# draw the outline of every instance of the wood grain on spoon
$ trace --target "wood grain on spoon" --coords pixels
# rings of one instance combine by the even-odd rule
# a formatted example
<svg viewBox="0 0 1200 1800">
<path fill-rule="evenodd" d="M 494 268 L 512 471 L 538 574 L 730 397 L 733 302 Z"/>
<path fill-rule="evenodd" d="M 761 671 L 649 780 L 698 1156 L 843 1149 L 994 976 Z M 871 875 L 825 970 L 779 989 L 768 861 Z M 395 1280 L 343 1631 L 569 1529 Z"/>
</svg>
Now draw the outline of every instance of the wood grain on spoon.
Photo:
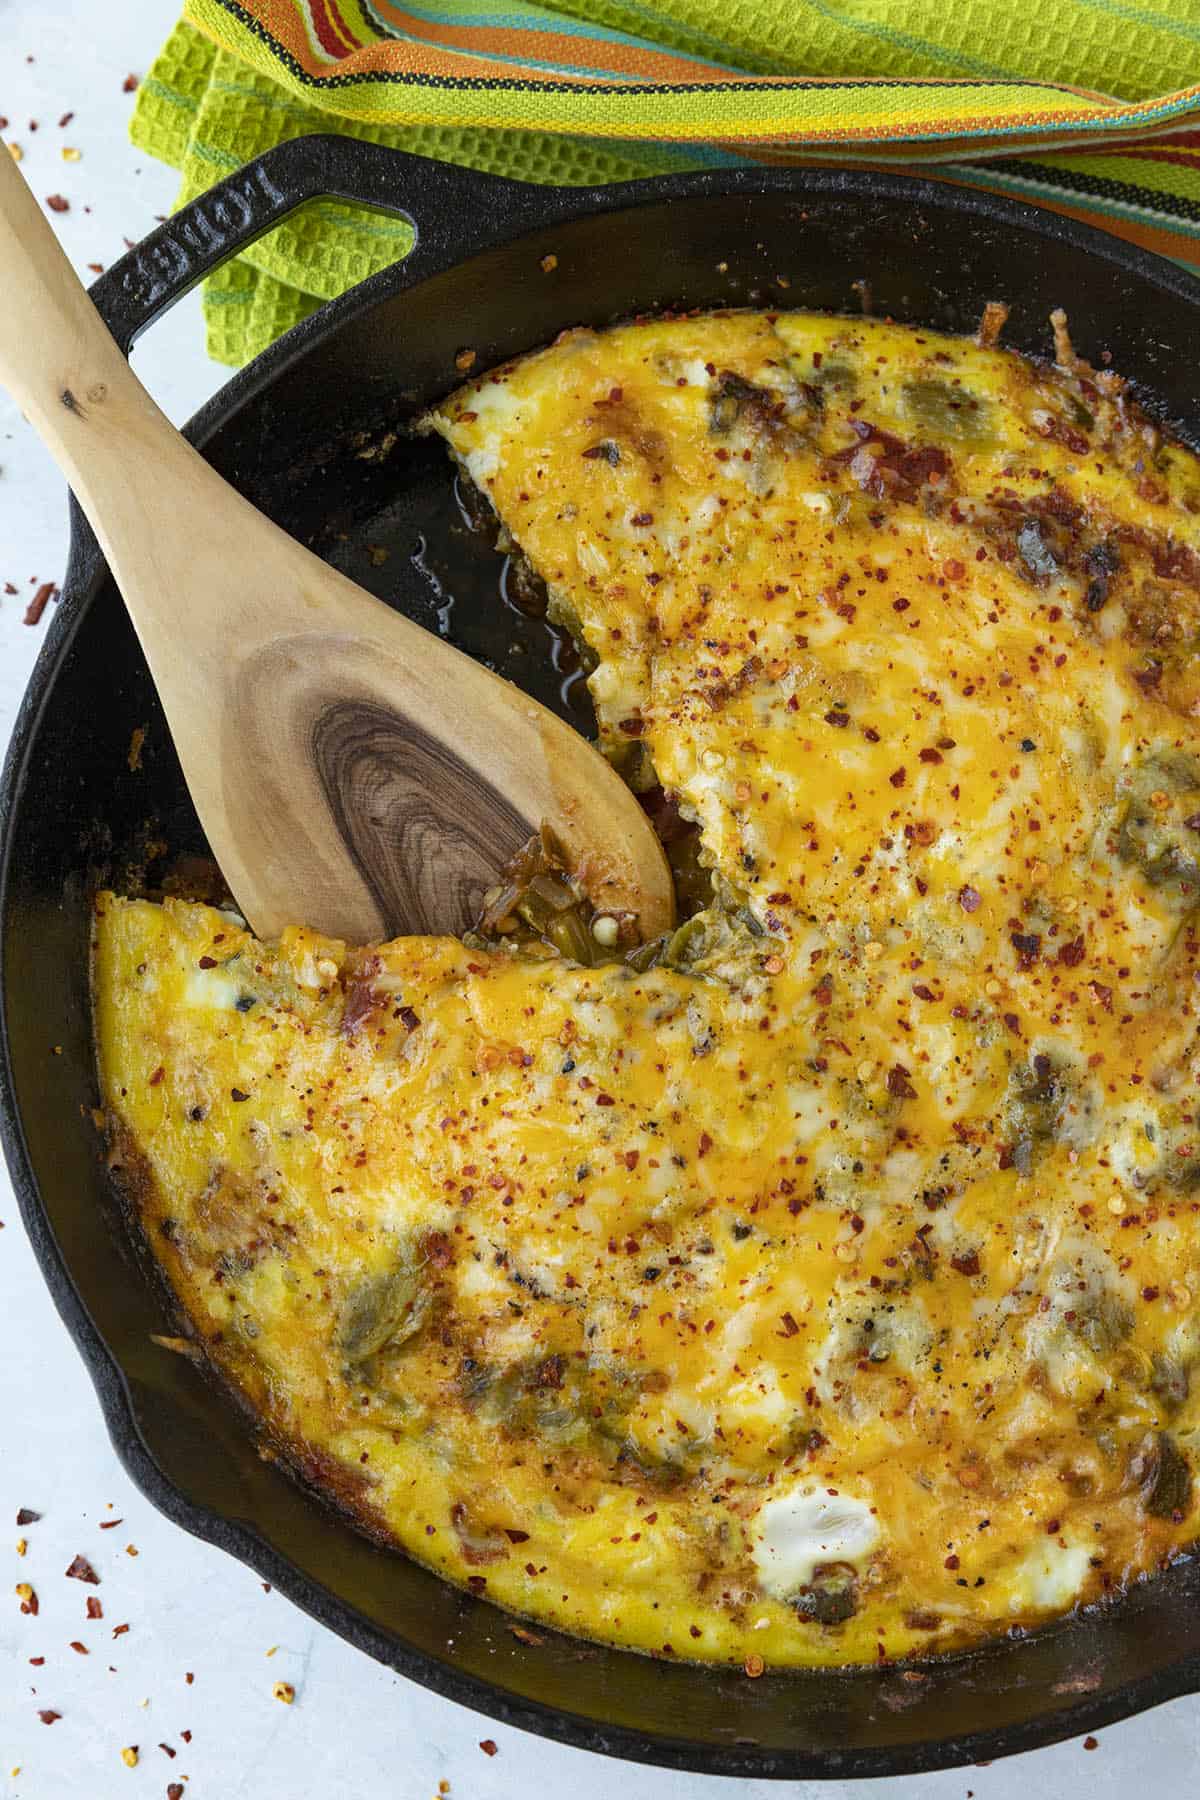
<svg viewBox="0 0 1200 1800">
<path fill-rule="evenodd" d="M 159 692 L 197 813 L 237 902 L 256 933 L 273 937 L 287 924 L 304 923 L 356 943 L 404 932 L 460 932 L 476 916 L 483 893 L 522 844 L 548 824 L 595 905 L 634 913 L 646 937 L 673 923 L 673 891 L 661 846 L 636 801 L 599 753 L 547 709 L 357 587 L 282 532 L 233 490 L 176 431 L 137 381 L 73 272 L 15 165 L 0 145 L 0 374 L 64 472 L 93 527 L 125 600 Z"/>
</svg>

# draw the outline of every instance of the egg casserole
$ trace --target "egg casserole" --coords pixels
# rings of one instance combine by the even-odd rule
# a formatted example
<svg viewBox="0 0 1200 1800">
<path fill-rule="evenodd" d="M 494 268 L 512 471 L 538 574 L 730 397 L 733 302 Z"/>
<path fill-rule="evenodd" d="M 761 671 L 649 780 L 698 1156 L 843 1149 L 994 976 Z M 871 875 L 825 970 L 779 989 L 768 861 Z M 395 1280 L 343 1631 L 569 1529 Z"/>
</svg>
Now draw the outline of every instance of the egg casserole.
<svg viewBox="0 0 1200 1800">
<path fill-rule="evenodd" d="M 996 306 L 973 341 L 867 319 L 731 312 L 581 331 L 467 384 L 421 423 L 441 437 L 585 653 L 602 742 L 671 839 L 698 845 L 700 908 L 667 939 L 631 949 L 628 921 L 578 920 L 553 874 L 532 876 L 543 910 L 499 904 L 482 934 L 351 948 L 298 926 L 267 946 L 228 910 L 98 896 L 93 1004 L 110 1153 L 200 1348 L 251 1402 L 269 1444 L 366 1528 L 458 1583 L 533 1621 L 662 1656 L 772 1666 L 876 1661 L 962 1647 L 1110 1596 L 1185 1551 L 1196 1534 L 1193 1464 L 1200 1447 L 1200 936 L 1200 468 L 1141 412 L 1117 375 L 1079 361 L 1057 316 L 1053 364 L 1003 349 Z"/>
</svg>

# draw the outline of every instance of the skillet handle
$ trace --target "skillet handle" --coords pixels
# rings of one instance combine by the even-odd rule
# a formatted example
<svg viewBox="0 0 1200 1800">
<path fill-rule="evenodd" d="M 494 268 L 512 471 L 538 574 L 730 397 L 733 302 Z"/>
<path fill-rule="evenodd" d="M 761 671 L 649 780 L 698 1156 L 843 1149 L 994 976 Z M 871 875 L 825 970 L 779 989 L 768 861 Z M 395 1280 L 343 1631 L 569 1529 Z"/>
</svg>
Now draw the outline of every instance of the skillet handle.
<svg viewBox="0 0 1200 1800">
<path fill-rule="evenodd" d="M 398 216 L 411 225 L 415 241 L 406 261 L 445 249 L 459 258 L 523 224 L 545 219 L 561 191 L 520 182 L 337 135 L 312 133 L 274 146 L 182 208 L 107 270 L 89 289 L 90 297 L 124 354 L 144 330 L 201 280 L 309 200 L 320 197 L 346 200 Z"/>
</svg>

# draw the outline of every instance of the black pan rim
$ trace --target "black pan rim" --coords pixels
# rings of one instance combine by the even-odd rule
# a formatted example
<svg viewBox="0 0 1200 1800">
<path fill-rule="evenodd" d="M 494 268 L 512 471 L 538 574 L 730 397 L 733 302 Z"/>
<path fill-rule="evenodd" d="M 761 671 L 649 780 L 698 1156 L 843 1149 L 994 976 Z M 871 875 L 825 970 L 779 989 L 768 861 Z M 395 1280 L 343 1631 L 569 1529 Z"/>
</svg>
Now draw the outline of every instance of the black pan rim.
<svg viewBox="0 0 1200 1800">
<path fill-rule="evenodd" d="M 589 1751 L 670 1769 L 739 1778 L 838 1779 L 916 1774 L 1018 1754 L 1109 1725 L 1200 1688 L 1200 1660 L 1187 1658 L 1103 1697 L 1087 1698 L 1029 1721 L 920 1744 L 815 1752 L 775 1750 L 747 1744 L 711 1746 L 611 1725 L 520 1697 L 408 1646 L 298 1568 L 255 1529 L 188 1499 L 151 1454 L 138 1426 L 125 1375 L 82 1300 L 41 1198 L 18 1110 L 7 1014 L 0 1006 L 0 1136 L 22 1219 L 53 1301 L 87 1368 L 118 1460 L 137 1488 L 172 1522 L 244 1563 L 356 1649 L 435 1693 L 505 1725 Z M 711 195 L 788 193 L 910 202 L 935 210 L 965 212 L 1021 232 L 1070 244 L 1200 308 L 1200 280 L 1168 261 L 1072 219 L 1004 197 L 939 181 L 860 170 L 803 167 L 716 171 L 656 177 L 599 188 L 545 189 L 489 179 L 526 200 L 515 229 L 474 228 L 477 242 L 434 243 L 321 307 L 223 385 L 185 427 L 186 435 L 201 447 L 232 412 L 280 377 L 316 336 L 331 334 L 393 292 L 445 270 L 491 244 L 514 240 L 585 215 Z M 0 778 L 0 919 L 9 907 L 14 819 L 25 795 L 33 742 L 64 655 L 98 588 L 105 569 L 93 542 L 79 550 L 80 519 L 72 506 L 72 553 L 64 592 L 20 705 Z M 771 1678 L 804 1682 L 803 1671 Z M 986 1648 L 961 1659 L 964 1664 L 988 1655 Z"/>
</svg>

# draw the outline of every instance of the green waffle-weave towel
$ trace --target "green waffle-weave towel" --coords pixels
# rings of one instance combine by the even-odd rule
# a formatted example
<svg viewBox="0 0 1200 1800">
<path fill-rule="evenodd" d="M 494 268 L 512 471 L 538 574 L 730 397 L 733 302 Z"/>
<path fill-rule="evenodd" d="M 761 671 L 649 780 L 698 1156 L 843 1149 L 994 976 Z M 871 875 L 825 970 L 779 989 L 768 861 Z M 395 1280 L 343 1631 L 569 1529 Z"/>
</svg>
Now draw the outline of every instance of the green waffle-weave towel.
<svg viewBox="0 0 1200 1800">
<path fill-rule="evenodd" d="M 705 0 L 574 0 L 552 7 L 470 0 L 404 7 L 381 0 L 192 0 L 139 88 L 131 129 L 135 144 L 182 171 L 180 205 L 267 147 L 307 132 L 331 130 L 531 181 L 587 184 L 687 168 L 800 159 L 908 168 L 1021 196 L 1088 220 L 1183 262 L 1200 265 L 1200 11 L 1193 0 L 1007 0 Z M 410 236 L 404 224 L 343 204 L 316 201 L 236 258 L 206 283 L 204 301 L 210 355 L 230 365 L 245 362 L 321 303 L 406 254 Z"/>
</svg>

